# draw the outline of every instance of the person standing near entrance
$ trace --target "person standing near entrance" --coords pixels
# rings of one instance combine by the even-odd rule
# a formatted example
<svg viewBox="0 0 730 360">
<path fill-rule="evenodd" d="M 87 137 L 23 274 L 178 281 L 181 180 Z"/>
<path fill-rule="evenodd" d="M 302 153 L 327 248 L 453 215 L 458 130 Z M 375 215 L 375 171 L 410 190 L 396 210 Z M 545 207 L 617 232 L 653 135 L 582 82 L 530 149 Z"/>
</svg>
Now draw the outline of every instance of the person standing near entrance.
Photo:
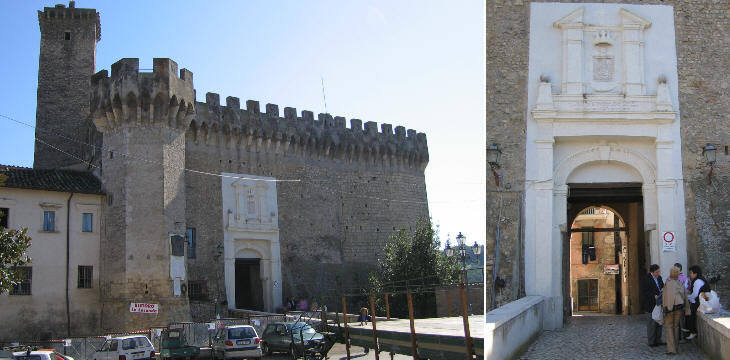
<svg viewBox="0 0 730 360">
<path fill-rule="evenodd" d="M 652 347 L 666 344 L 661 342 L 662 326 L 652 319 L 651 315 L 654 308 L 657 304 L 657 300 L 661 294 L 664 284 L 660 275 L 660 267 L 656 264 L 652 264 L 649 269 L 649 273 L 646 278 L 644 286 L 644 310 L 649 313 L 648 318 L 647 327 L 648 345 Z"/>
<path fill-rule="evenodd" d="M 670 270 L 670 275 L 663 289 L 662 301 L 662 305 L 664 312 L 664 319 L 666 332 L 667 354 L 677 354 L 679 337 L 679 319 L 685 313 L 689 314 L 689 310 L 686 287 L 678 279 L 680 270 L 677 266 L 673 266 Z"/>
<path fill-rule="evenodd" d="M 688 319 L 687 323 L 687 327 L 690 333 L 690 334 L 686 339 L 690 340 L 696 337 L 697 334 L 696 315 L 700 302 L 699 297 L 701 293 L 704 297 L 704 293 L 708 293 L 710 290 L 708 283 L 702 274 L 702 270 L 699 266 L 695 265 L 689 268 L 689 273 L 691 281 L 691 287 L 692 291 L 688 298 L 690 305 L 691 314 Z"/>
</svg>

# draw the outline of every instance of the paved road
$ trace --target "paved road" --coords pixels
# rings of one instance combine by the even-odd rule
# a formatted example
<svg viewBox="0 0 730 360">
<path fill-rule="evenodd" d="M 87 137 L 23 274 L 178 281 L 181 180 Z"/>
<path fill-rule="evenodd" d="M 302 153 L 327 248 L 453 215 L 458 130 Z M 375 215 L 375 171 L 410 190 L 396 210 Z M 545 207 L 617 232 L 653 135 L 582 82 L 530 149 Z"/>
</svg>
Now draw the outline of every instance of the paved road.
<svg viewBox="0 0 730 360">
<path fill-rule="evenodd" d="M 708 359 L 693 343 L 679 344 L 679 355 L 671 357 L 665 355 L 666 346 L 648 347 L 646 331 L 646 315 L 634 315 L 630 316 L 574 316 L 570 325 L 562 329 L 551 331 L 545 331 L 529 348 L 519 359 L 669 359 Z"/>
<path fill-rule="evenodd" d="M 328 359 L 334 360 L 347 359 L 345 344 L 336 343 L 328 354 Z M 371 349 L 366 355 L 362 347 L 353 346 L 351 349 L 351 359 L 364 360 L 371 360 L 375 359 L 374 353 Z M 275 354 L 263 358 L 267 360 L 284 360 L 291 358 L 289 356 L 282 354 Z M 403 360 L 412 359 L 411 356 L 397 354 L 392 358 L 395 360 Z M 385 360 L 391 359 L 389 353 L 385 352 L 381 352 L 380 359 Z"/>
</svg>

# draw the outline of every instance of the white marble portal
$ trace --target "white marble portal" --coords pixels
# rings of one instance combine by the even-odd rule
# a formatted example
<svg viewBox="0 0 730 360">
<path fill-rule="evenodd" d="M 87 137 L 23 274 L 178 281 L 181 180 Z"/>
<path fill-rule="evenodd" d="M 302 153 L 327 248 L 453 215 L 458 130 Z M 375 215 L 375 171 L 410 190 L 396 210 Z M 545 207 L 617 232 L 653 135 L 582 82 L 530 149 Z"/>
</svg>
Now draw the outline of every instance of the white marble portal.
<svg viewBox="0 0 730 360">
<path fill-rule="evenodd" d="M 525 287 L 527 295 L 545 296 L 544 329 L 562 328 L 562 239 L 567 228 L 567 196 L 569 183 L 606 183 L 637 182 L 642 184 L 644 203 L 644 230 L 650 245 L 651 261 L 667 271 L 674 262 L 686 263 L 687 258 L 677 82 L 677 74 L 673 7 L 650 5 L 531 3 L 528 90 L 528 108 L 526 160 L 525 235 Z M 672 231 L 677 241 L 676 252 L 662 252 L 660 233 Z"/>
<path fill-rule="evenodd" d="M 242 174 L 222 173 L 222 200 L 224 235 L 224 264 L 226 291 L 229 309 L 235 309 L 236 303 L 235 299 L 236 293 L 235 265 L 236 259 L 260 259 L 260 275 L 263 292 L 264 311 L 273 312 L 282 305 L 282 280 L 278 220 L 278 209 L 276 183 L 274 178 Z"/>
</svg>

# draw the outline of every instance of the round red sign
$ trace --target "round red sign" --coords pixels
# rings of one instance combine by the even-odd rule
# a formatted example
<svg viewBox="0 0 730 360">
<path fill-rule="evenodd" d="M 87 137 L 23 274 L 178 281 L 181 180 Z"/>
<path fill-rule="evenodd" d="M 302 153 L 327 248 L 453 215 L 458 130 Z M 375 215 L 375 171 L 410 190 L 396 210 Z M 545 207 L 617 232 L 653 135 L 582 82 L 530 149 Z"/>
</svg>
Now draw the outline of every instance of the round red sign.
<svg viewBox="0 0 730 360">
<path fill-rule="evenodd" d="M 670 243 L 674 240 L 674 236 L 672 232 L 665 232 L 663 236 L 663 240 L 668 243 Z"/>
</svg>

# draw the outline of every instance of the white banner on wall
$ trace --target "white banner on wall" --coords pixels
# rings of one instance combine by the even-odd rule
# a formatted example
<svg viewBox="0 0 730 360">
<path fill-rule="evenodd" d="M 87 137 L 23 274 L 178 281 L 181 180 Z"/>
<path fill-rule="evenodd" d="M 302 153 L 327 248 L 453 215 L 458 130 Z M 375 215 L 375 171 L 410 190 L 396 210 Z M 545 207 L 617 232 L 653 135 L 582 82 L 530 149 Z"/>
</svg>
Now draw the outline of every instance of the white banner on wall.
<svg viewBox="0 0 730 360">
<path fill-rule="evenodd" d="M 130 306 L 130 312 L 133 313 L 158 313 L 158 304 L 138 303 L 131 303 Z"/>
</svg>

